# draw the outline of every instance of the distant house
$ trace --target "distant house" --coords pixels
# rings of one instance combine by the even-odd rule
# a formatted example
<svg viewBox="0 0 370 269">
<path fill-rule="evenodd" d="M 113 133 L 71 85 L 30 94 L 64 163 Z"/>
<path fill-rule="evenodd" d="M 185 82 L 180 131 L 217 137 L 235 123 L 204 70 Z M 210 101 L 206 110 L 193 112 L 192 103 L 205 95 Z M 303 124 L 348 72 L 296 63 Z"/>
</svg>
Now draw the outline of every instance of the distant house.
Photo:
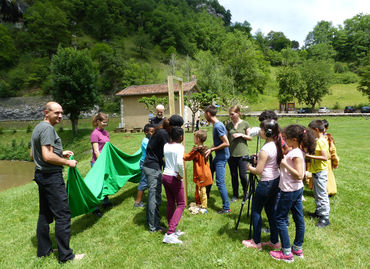
<svg viewBox="0 0 370 269">
<path fill-rule="evenodd" d="M 123 127 L 127 129 L 142 128 L 148 122 L 149 118 L 149 112 L 146 107 L 143 103 L 139 103 L 138 100 L 143 97 L 150 97 L 154 95 L 159 98 L 168 97 L 168 84 L 152 84 L 150 85 L 137 85 L 130 86 L 116 93 L 116 95 L 121 97 L 121 120 L 120 127 Z M 196 80 L 192 81 L 183 83 L 183 87 L 184 95 L 192 94 L 190 93 L 194 92 L 200 92 L 200 89 L 197 84 Z M 184 119 L 186 123 L 189 119 L 191 122 L 191 112 L 189 108 L 185 107 L 184 112 Z M 179 89 L 179 85 L 176 83 L 174 83 L 175 96 L 178 96 Z M 175 112 L 179 113 L 178 101 L 175 101 Z M 165 111 L 165 116 L 168 117 L 169 115 L 169 110 Z"/>
</svg>

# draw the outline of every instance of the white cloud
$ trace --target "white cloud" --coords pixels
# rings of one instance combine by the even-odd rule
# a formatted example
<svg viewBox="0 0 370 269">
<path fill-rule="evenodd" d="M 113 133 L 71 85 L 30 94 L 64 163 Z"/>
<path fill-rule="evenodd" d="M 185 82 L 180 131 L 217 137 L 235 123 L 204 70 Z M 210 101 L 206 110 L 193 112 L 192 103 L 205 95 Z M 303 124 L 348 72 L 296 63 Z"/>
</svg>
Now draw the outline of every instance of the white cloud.
<svg viewBox="0 0 370 269">
<path fill-rule="evenodd" d="M 248 21 L 251 25 L 254 33 L 259 29 L 265 34 L 271 31 L 282 31 L 289 39 L 299 41 L 300 45 L 303 45 L 303 42 L 308 33 L 313 30 L 314 26 L 321 20 L 330 21 L 336 26 L 343 23 L 346 19 L 351 18 L 359 13 L 370 14 L 370 1 L 360 0 L 219 0 L 219 3 L 231 11 L 233 22 L 239 22 Z"/>
</svg>

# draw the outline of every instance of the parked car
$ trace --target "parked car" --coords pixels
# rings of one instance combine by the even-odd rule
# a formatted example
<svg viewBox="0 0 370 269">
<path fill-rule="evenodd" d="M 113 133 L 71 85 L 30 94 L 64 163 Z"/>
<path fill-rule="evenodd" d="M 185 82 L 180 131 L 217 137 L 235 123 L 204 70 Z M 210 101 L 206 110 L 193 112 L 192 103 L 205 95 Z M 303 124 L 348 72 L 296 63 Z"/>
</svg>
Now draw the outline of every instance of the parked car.
<svg viewBox="0 0 370 269">
<path fill-rule="evenodd" d="M 330 111 L 331 110 L 326 107 L 321 107 L 318 109 L 318 113 L 329 113 Z"/>
<path fill-rule="evenodd" d="M 357 109 L 353 106 L 346 106 L 344 110 L 344 113 L 354 113 L 356 110 Z"/>
<path fill-rule="evenodd" d="M 370 106 L 365 106 L 361 108 L 361 113 L 370 113 Z"/>
<path fill-rule="evenodd" d="M 312 113 L 312 109 L 310 108 L 300 108 L 297 112 L 301 114 L 302 113 Z"/>
</svg>

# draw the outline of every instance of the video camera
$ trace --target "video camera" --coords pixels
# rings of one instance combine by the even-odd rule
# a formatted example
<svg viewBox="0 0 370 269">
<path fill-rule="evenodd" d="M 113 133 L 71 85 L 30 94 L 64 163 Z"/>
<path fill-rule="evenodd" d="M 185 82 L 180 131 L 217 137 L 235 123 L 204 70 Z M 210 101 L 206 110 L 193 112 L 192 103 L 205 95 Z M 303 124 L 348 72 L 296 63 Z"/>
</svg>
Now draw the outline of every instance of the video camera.
<svg viewBox="0 0 370 269">
<path fill-rule="evenodd" d="M 253 154 L 254 155 L 247 155 L 242 157 L 242 160 L 245 161 L 249 162 L 252 166 L 256 166 L 257 159 L 257 155 Z"/>
</svg>

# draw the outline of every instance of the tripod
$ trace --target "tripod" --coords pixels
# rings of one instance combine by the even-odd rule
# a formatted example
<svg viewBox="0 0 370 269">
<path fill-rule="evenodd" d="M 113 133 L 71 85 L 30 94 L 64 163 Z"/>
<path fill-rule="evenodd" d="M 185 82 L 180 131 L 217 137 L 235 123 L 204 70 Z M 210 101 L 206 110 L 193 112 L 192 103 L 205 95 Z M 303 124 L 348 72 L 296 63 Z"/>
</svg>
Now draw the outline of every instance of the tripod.
<svg viewBox="0 0 370 269">
<path fill-rule="evenodd" d="M 255 192 L 256 182 L 258 179 L 256 175 L 251 172 L 249 172 L 249 177 L 247 190 L 249 191 L 244 195 L 243 200 L 241 204 L 240 212 L 238 218 L 235 229 L 235 232 L 237 232 L 243 209 L 246 200 L 248 200 L 247 217 L 248 217 L 250 212 L 251 206 L 250 206 L 252 198 L 253 197 Z M 249 238 L 250 240 L 252 233 L 252 228 L 253 218 L 252 214 L 250 218 L 249 233 Z M 259 137 L 257 137 L 257 139 L 256 154 L 257 154 L 259 146 Z M 254 165 L 254 163 L 251 164 Z"/>
<path fill-rule="evenodd" d="M 250 211 L 251 207 L 251 203 L 254 193 L 255 193 L 256 181 L 258 181 L 257 176 L 254 174 L 250 172 L 249 171 L 248 188 L 248 192 L 244 195 L 239 214 L 235 229 L 235 231 L 236 233 L 240 222 L 240 221 L 244 206 L 247 200 L 248 200 L 247 215 L 248 218 Z M 252 214 L 250 218 L 249 234 L 249 238 L 251 238 L 252 226 Z"/>
</svg>

